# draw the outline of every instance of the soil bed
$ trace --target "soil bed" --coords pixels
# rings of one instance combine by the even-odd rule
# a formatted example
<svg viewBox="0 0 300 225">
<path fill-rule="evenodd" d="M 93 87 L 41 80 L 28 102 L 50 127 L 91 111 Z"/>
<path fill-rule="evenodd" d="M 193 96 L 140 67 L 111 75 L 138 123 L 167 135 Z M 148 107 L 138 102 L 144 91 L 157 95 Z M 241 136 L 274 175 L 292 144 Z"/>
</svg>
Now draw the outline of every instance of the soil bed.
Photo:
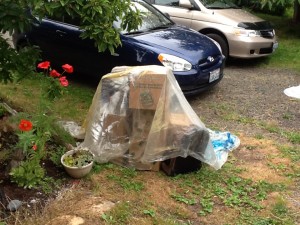
<svg viewBox="0 0 300 225">
<path fill-rule="evenodd" d="M 11 182 L 11 178 L 9 174 L 11 166 L 11 162 L 14 157 L 12 153 L 18 140 L 17 136 L 9 125 L 8 121 L 9 115 L 5 114 L 0 117 L 0 219 L 4 219 L 9 214 L 6 207 L 11 200 L 17 200 L 21 201 L 23 205 L 27 205 L 27 207 L 31 207 L 35 204 L 39 203 L 39 206 L 43 206 L 46 202 L 48 198 L 55 196 L 55 191 L 51 190 L 51 194 L 46 193 L 45 190 L 39 189 L 26 189 L 22 187 L 18 187 L 16 183 Z M 48 159 L 42 162 L 43 166 L 46 172 L 46 176 L 54 179 L 62 181 L 65 186 L 70 182 L 70 179 L 66 180 L 67 176 L 63 168 L 64 167 L 59 167 L 53 164 L 51 160 Z M 46 147 L 51 148 L 51 147 L 55 148 L 55 144 L 50 144 Z"/>
</svg>

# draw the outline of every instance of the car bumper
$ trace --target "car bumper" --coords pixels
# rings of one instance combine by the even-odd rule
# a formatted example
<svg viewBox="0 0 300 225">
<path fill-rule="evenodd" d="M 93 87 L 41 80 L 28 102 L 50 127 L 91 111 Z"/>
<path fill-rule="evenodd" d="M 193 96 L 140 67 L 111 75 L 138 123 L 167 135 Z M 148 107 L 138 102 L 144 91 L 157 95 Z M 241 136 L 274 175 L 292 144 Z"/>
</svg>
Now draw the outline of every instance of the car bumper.
<svg viewBox="0 0 300 225">
<path fill-rule="evenodd" d="M 204 68 L 200 66 L 196 67 L 198 69 L 193 69 L 189 71 L 185 72 L 174 72 L 174 75 L 181 89 L 185 96 L 197 95 L 198 94 L 202 92 L 206 91 L 210 89 L 222 80 L 223 76 L 224 65 L 224 55 L 221 59 L 212 66 L 210 67 Z M 211 81 L 209 80 L 216 71 L 218 71 L 218 78 Z"/>
<path fill-rule="evenodd" d="M 266 56 L 272 54 L 278 47 L 278 43 L 276 38 L 270 39 L 259 37 L 242 37 L 234 36 L 230 39 L 228 39 L 229 45 L 230 51 L 229 49 L 230 55 L 231 57 L 244 58 L 254 58 Z"/>
</svg>

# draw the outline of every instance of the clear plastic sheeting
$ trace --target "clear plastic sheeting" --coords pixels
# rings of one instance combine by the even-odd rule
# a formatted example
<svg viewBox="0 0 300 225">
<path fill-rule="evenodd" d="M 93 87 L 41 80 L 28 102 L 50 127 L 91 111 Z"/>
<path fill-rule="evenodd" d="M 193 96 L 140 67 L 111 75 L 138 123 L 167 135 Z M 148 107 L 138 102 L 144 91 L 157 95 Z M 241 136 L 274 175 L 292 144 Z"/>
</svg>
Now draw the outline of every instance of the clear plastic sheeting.
<svg viewBox="0 0 300 225">
<path fill-rule="evenodd" d="M 73 121 L 58 121 L 58 124 L 73 137 L 77 139 L 84 139 L 85 133 L 83 129 L 77 123 Z"/>
<path fill-rule="evenodd" d="M 110 161 L 125 166 L 143 170 L 153 169 L 158 161 L 162 161 L 179 156 L 184 157 L 191 156 L 218 169 L 216 156 L 211 142 L 208 130 L 193 110 L 183 94 L 171 70 L 162 66 L 140 66 L 136 67 L 116 67 L 108 74 L 101 79 L 95 94 L 84 125 L 85 131 L 85 138 L 81 145 L 90 149 L 95 155 L 95 160 L 101 163 Z"/>
</svg>

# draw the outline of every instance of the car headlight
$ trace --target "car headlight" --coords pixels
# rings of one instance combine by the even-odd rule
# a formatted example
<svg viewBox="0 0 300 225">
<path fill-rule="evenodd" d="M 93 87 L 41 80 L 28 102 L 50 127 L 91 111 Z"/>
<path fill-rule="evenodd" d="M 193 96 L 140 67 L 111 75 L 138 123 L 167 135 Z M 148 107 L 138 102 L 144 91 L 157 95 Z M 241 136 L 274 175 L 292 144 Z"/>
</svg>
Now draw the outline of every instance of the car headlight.
<svg viewBox="0 0 300 225">
<path fill-rule="evenodd" d="M 257 37 L 261 36 L 260 32 L 255 30 L 250 30 L 239 28 L 234 28 L 233 31 L 234 34 L 238 36 L 251 37 Z"/>
<path fill-rule="evenodd" d="M 174 71 L 187 71 L 191 70 L 192 66 L 189 62 L 179 57 L 167 54 L 159 54 L 158 59 L 165 67 L 168 67 Z"/>
</svg>

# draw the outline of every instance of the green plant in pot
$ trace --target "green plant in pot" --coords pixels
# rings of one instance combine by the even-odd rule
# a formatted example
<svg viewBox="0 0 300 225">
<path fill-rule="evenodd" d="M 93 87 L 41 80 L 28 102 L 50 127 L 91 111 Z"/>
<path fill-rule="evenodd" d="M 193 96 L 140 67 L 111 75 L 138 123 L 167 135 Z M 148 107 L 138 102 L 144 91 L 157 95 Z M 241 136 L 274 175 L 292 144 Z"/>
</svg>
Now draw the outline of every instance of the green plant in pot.
<svg viewBox="0 0 300 225">
<path fill-rule="evenodd" d="M 76 178 L 81 178 L 87 175 L 91 170 L 93 165 L 94 157 L 93 153 L 91 152 L 86 148 L 81 148 L 77 149 L 71 150 L 65 153 L 61 158 L 61 162 L 64 167 L 66 171 L 71 177 Z"/>
</svg>

